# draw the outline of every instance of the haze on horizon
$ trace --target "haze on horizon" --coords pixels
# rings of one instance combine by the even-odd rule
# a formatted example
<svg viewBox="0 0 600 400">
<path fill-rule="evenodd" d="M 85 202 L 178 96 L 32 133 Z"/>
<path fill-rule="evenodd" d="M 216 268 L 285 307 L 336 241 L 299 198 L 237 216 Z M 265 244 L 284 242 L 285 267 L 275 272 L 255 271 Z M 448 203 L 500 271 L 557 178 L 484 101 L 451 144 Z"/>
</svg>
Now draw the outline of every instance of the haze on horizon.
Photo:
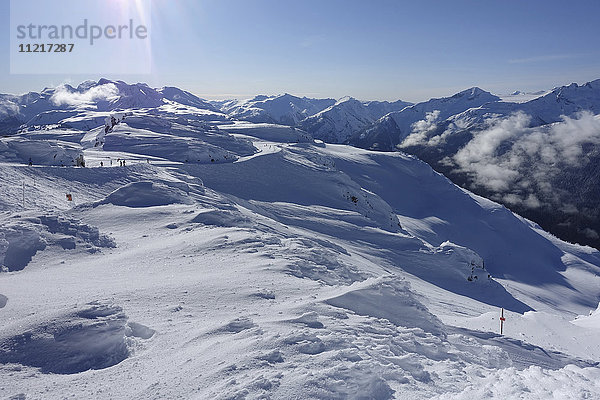
<svg viewBox="0 0 600 400">
<path fill-rule="evenodd" d="M 152 86 L 177 86 L 208 99 L 247 98 L 259 94 L 291 93 L 298 96 L 339 98 L 346 95 L 365 100 L 403 100 L 416 102 L 450 95 L 469 87 L 477 86 L 497 94 L 506 94 L 515 90 L 530 91 L 546 90 L 573 82 L 582 83 L 599 78 L 600 52 L 592 43 L 600 34 L 596 16 L 600 13 L 600 2 L 585 0 L 569 4 L 554 0 L 483 2 L 471 0 L 449 1 L 369 1 L 345 0 L 288 2 L 271 0 L 244 1 L 240 0 L 146 0 L 152 4 L 152 73 L 148 75 L 10 75 L 7 58 L 0 71 L 1 93 L 22 93 L 67 83 L 77 84 L 88 79 L 96 80 L 103 77 L 131 82 L 145 82 Z M 5 0 L 0 5 L 0 20 L 5 27 L 9 25 L 9 1 Z M 0 45 L 8 55 L 10 34 L 6 29 Z M 57 6 L 57 13 L 65 12 Z"/>
</svg>

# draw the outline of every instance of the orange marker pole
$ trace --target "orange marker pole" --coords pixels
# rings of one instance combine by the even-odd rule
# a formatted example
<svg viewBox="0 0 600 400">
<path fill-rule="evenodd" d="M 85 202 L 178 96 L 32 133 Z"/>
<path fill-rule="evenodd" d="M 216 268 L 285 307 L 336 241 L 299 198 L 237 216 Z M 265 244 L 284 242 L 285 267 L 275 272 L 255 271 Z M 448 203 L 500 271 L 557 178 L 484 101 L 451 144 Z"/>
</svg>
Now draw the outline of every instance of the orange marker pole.
<svg viewBox="0 0 600 400">
<path fill-rule="evenodd" d="M 505 320 L 504 315 L 504 310 L 502 307 L 501 311 L 501 315 L 500 319 L 501 327 L 500 332 L 502 336 L 503 333 L 503 324 Z"/>
</svg>

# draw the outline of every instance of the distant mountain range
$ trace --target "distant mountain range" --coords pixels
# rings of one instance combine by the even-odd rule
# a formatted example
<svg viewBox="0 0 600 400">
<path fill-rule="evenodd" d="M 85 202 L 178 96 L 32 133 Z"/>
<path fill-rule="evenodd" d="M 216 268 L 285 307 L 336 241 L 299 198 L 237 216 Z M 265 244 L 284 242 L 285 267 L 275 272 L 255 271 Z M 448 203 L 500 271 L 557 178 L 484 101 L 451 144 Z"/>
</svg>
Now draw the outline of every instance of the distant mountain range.
<svg viewBox="0 0 600 400">
<path fill-rule="evenodd" d="M 314 138 L 337 143 L 345 141 L 355 132 L 369 126 L 388 113 L 401 110 L 413 104 L 399 100 L 395 102 L 379 101 L 360 101 L 350 97 L 345 97 L 337 101 L 330 99 L 313 99 L 305 97 L 301 98 L 288 94 L 277 96 L 257 96 L 253 99 L 240 101 L 234 100 L 211 103 L 234 119 L 258 123 L 273 123 L 299 127 L 311 134 Z"/>
<path fill-rule="evenodd" d="M 156 115 L 156 124 L 169 122 L 163 129 L 184 129 L 176 126 L 194 123 L 247 121 L 252 123 L 282 125 L 295 128 L 270 128 L 274 132 L 289 132 L 290 138 L 312 137 L 330 143 L 344 143 L 371 150 L 401 151 L 415 155 L 462 186 L 501 203 L 536 222 L 562 239 L 600 247 L 600 101 L 600 79 L 583 85 L 571 84 L 545 92 L 525 93 L 519 91 L 500 97 L 476 87 L 465 90 L 449 97 L 433 99 L 416 104 L 403 101 L 362 101 L 349 97 L 336 100 L 299 97 L 288 94 L 273 96 L 259 96 L 246 100 L 207 101 L 176 87 L 151 88 L 147 85 L 102 79 L 85 82 L 76 87 L 64 85 L 22 95 L 0 95 L 0 134 L 9 135 L 18 131 L 50 126 L 88 130 L 103 124 L 108 113 L 123 110 L 144 110 L 145 116 Z"/>
<path fill-rule="evenodd" d="M 395 102 L 383 102 L 377 101 L 363 102 L 350 97 L 345 97 L 336 102 L 336 103 L 314 115 L 307 118 L 300 124 L 301 128 L 312 134 L 313 137 L 331 143 L 343 143 L 355 132 L 369 126 L 383 116 L 391 112 L 401 110 L 413 104 L 399 100 Z"/>
</svg>

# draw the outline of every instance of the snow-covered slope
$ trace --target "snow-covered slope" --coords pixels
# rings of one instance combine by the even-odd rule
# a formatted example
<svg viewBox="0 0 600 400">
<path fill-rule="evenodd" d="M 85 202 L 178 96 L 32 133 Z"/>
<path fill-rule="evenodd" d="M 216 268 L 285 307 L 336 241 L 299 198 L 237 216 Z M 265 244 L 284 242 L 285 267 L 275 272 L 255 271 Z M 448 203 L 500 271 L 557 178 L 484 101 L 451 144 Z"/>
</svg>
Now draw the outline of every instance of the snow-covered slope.
<svg viewBox="0 0 600 400">
<path fill-rule="evenodd" d="M 51 127 L 0 139 L 0 315 L 0 396 L 4 398 L 281 398 L 461 399 L 480 398 L 594 398 L 600 396 L 597 333 L 593 317 L 583 318 L 599 305 L 600 252 L 562 242 L 499 205 L 461 189 L 412 156 L 314 142 L 300 130 L 269 124 L 205 122 L 130 108 L 126 113 L 114 113 L 105 126 L 85 130 Z M 59 148 L 84 155 L 87 168 L 56 167 L 50 155 Z M 500 307 L 505 307 L 504 336 L 498 333 Z M 48 161 L 26 166 L 28 157 Z M 87 121 L 99 112 L 90 110 Z"/>
<path fill-rule="evenodd" d="M 246 121 L 258 123 L 273 123 L 294 126 L 304 119 L 326 108 L 336 102 L 332 99 L 313 99 L 305 97 L 300 98 L 286 93 L 278 96 L 257 96 L 251 99 L 239 101 L 235 100 L 215 103 L 221 110 L 233 118 Z"/>
<path fill-rule="evenodd" d="M 379 102 L 375 101 L 363 102 L 350 97 L 344 97 L 328 108 L 302 121 L 300 126 L 305 130 L 313 135 L 313 137 L 329 143 L 343 143 L 353 134 L 370 125 L 385 114 L 403 109 L 411 104 L 400 100 L 392 103 L 388 102 Z"/>
</svg>

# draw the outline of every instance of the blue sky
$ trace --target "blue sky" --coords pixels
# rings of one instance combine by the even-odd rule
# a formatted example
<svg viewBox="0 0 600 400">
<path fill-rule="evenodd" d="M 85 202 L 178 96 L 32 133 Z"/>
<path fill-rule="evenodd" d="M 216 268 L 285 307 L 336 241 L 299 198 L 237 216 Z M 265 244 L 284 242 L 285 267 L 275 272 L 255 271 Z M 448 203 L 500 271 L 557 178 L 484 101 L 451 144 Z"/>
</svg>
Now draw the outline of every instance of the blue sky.
<svg viewBox="0 0 600 400">
<path fill-rule="evenodd" d="M 148 75 L 113 75 L 105 77 L 130 82 L 146 82 L 152 86 L 174 85 L 207 98 L 242 98 L 260 94 L 290 93 L 315 97 L 341 97 L 347 95 L 366 100 L 375 99 L 418 101 L 449 95 L 474 85 L 501 95 L 516 90 L 538 90 L 575 82 L 581 83 L 600 78 L 600 48 L 597 44 L 600 37 L 600 0 L 561 1 L 547 0 L 458 1 L 444 0 L 317 0 L 152 0 L 152 73 Z M 0 71 L 0 92 L 21 93 L 67 82 L 75 84 L 87 79 L 97 79 L 104 75 L 9 75 L 9 0 L 1 0 L 0 21 L 5 28 L 0 45 L 4 56 Z M 60 0 L 52 0 L 56 5 L 57 16 L 66 11 L 59 7 Z"/>
</svg>

